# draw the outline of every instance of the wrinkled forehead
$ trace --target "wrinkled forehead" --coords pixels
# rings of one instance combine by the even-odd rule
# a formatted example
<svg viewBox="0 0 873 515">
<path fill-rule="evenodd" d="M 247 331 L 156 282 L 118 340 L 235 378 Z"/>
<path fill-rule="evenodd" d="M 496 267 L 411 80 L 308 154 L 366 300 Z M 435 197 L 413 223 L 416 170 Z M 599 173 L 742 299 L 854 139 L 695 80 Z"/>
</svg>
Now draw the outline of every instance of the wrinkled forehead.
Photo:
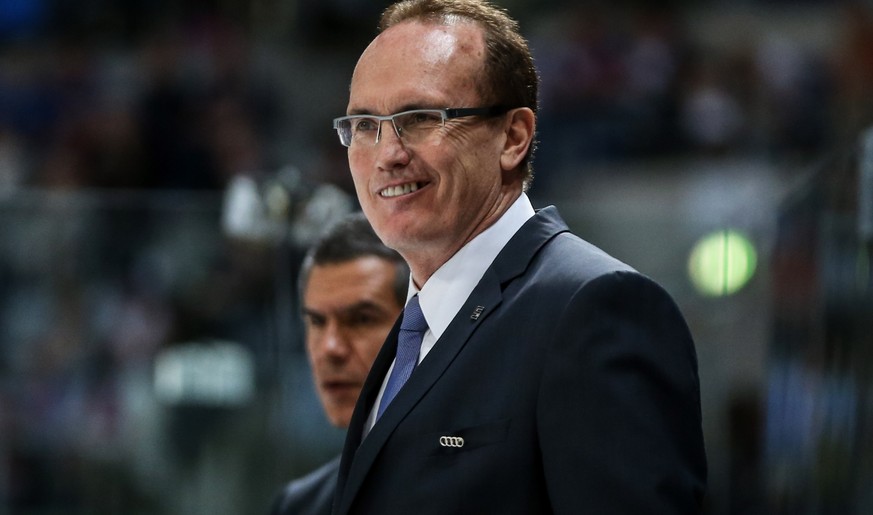
<svg viewBox="0 0 873 515">
<path fill-rule="evenodd" d="M 400 107 L 392 104 L 406 96 L 414 97 L 418 95 L 423 97 L 465 94 L 477 92 L 477 83 L 481 78 L 485 51 L 484 38 L 479 27 L 469 22 L 447 24 L 432 22 L 406 21 L 387 29 L 374 39 L 361 56 L 352 76 L 350 109 L 395 108 Z M 417 99 L 409 98 L 414 103 Z"/>
<path fill-rule="evenodd" d="M 366 79 L 373 75 L 385 76 L 388 72 L 411 73 L 446 73 L 450 71 L 462 74 L 475 74 L 483 66 L 485 49 L 482 31 L 477 25 L 466 21 L 455 21 L 448 23 L 414 20 L 410 20 L 391 27 L 375 38 L 361 55 L 353 75 L 352 86 L 358 81 Z"/>
</svg>

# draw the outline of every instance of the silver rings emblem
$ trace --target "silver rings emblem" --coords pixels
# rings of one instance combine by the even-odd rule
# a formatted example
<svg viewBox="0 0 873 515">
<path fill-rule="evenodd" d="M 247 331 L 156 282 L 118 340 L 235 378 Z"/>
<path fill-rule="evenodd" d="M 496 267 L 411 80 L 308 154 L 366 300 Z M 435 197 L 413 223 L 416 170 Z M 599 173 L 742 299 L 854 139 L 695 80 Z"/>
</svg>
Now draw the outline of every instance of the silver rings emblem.
<svg viewBox="0 0 873 515">
<path fill-rule="evenodd" d="M 462 448 L 465 442 L 463 438 L 458 436 L 441 436 L 439 440 L 441 446 L 445 447 Z"/>
</svg>

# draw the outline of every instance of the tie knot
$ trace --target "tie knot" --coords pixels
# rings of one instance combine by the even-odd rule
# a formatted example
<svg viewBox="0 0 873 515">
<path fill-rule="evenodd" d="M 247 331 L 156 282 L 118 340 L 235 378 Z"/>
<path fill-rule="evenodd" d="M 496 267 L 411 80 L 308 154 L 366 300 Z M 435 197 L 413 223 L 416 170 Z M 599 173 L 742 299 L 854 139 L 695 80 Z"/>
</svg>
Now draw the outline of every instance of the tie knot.
<svg viewBox="0 0 873 515">
<path fill-rule="evenodd" d="M 400 329 L 409 331 L 422 332 L 426 331 L 428 327 L 427 322 L 420 308 L 418 295 L 414 295 L 408 302 L 404 310 Z"/>
</svg>

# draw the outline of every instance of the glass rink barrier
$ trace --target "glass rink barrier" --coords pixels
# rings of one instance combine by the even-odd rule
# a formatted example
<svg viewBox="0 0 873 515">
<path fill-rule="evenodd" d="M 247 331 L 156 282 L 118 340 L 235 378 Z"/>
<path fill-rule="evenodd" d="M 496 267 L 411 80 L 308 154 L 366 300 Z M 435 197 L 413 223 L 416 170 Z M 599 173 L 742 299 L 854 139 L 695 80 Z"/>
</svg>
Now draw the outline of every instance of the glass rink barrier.
<svg viewBox="0 0 873 515">
<path fill-rule="evenodd" d="M 310 192 L 298 211 L 274 217 L 262 201 L 271 195 L 287 212 L 293 196 L 277 201 L 282 193 L 241 178 L 224 192 L 74 192 L 20 191 L 0 197 L 0 514 L 266 514 L 273 496 L 285 481 L 308 471 L 332 457 L 341 444 L 342 434 L 326 422 L 313 391 L 304 352 L 296 296 L 296 272 L 306 243 L 321 228 L 303 221 L 310 215 L 324 223 L 349 210 L 348 200 L 329 188 Z"/>
<path fill-rule="evenodd" d="M 766 395 L 766 419 L 763 445 L 767 487 L 772 513 L 791 514 L 845 513 L 851 514 L 873 513 L 873 274 L 873 129 L 861 135 L 855 150 L 823 164 L 785 200 L 779 212 L 772 259 L 772 282 L 773 296 L 772 339 L 768 357 Z"/>
<path fill-rule="evenodd" d="M 709 474 L 705 512 L 713 514 L 873 514 L 873 225 L 873 131 L 868 131 L 846 150 L 833 152 L 830 158 L 802 166 L 756 158 L 697 159 L 588 170 L 587 177 L 564 184 L 565 195 L 553 200 L 577 233 L 659 281 L 677 299 L 695 339 L 701 385 L 701 395 Z"/>
<path fill-rule="evenodd" d="M 72 514 L 211 515 L 265 514 L 282 485 L 332 459 L 342 447 L 343 432 L 329 425 L 318 402 L 307 363 L 297 295 L 297 275 L 304 250 L 332 220 L 352 210 L 353 200 L 330 186 L 301 185 L 279 174 L 274 184 L 236 176 L 222 191 L 18 190 L 0 195 L 0 515 Z M 705 514 L 873 513 L 873 390 L 871 249 L 873 161 L 867 136 L 851 151 L 801 170 L 762 158 L 691 159 L 596 167 L 563 182 L 560 194 L 530 195 L 535 207 L 556 204 L 573 231 L 663 284 L 684 312 L 696 344 L 709 472 Z"/>
</svg>

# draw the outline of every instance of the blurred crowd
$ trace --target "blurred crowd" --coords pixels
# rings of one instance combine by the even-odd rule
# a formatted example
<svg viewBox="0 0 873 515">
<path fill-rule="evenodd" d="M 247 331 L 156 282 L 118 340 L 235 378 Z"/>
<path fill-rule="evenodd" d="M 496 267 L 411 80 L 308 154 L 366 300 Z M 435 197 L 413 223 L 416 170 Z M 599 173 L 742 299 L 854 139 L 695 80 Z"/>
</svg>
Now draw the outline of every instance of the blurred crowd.
<svg viewBox="0 0 873 515">
<path fill-rule="evenodd" d="M 538 163 L 542 177 L 563 171 L 583 172 L 592 160 L 652 159 L 660 157 L 750 155 L 781 161 L 811 159 L 856 137 L 858 130 L 873 120 L 869 92 L 873 86 L 873 20 L 869 6 L 850 3 L 820 5 L 805 3 L 793 7 L 800 13 L 793 19 L 784 11 L 764 2 L 753 16 L 746 6 L 735 11 L 714 6 L 691 8 L 638 7 L 633 9 L 582 7 L 560 13 L 543 21 L 533 39 L 543 80 L 541 128 L 542 148 Z"/>
<path fill-rule="evenodd" d="M 9 30 L 0 51 L 0 163 L 0 189 L 7 191 L 20 187 L 59 189 L 111 188 L 220 189 L 232 172 L 257 170 L 263 165 L 265 142 L 273 140 L 279 115 L 271 89 L 276 82 L 262 78 L 254 68 L 249 40 L 232 21 L 208 14 L 190 16 L 129 40 L 118 33 L 51 32 L 41 27 L 49 23 L 34 14 L 32 33 L 22 34 Z"/>
<path fill-rule="evenodd" d="M 355 56 L 372 30 L 361 19 L 374 23 L 379 6 L 363 7 L 365 2 L 297 2 L 295 11 L 271 18 L 259 12 L 282 4 L 266 1 L 259 11 L 246 2 L 190 2 L 120 3 L 92 0 L 75 9 L 60 0 L 6 1 L 0 5 L 0 192 L 25 187 L 60 189 L 91 188 L 221 189 L 234 174 L 273 170 L 289 161 L 311 165 L 310 174 L 343 183 L 342 149 L 328 143 L 329 119 L 342 111 L 347 76 L 325 89 L 314 75 L 337 73 L 301 64 L 307 56 Z M 538 168 L 545 188 L 564 172 L 579 173 L 592 161 L 734 153 L 813 157 L 870 121 L 873 74 L 873 18 L 870 7 L 860 2 L 804 2 L 805 21 L 786 23 L 788 8 L 766 1 L 732 22 L 726 4 L 694 5 L 670 2 L 658 6 L 630 3 L 515 3 L 530 39 L 543 80 Z M 311 105 L 325 106 L 315 119 Z M 725 22 L 720 28 L 717 18 L 723 10 Z M 327 57 L 322 67 L 337 61 Z M 716 39 L 713 30 L 726 32 Z"/>
</svg>

